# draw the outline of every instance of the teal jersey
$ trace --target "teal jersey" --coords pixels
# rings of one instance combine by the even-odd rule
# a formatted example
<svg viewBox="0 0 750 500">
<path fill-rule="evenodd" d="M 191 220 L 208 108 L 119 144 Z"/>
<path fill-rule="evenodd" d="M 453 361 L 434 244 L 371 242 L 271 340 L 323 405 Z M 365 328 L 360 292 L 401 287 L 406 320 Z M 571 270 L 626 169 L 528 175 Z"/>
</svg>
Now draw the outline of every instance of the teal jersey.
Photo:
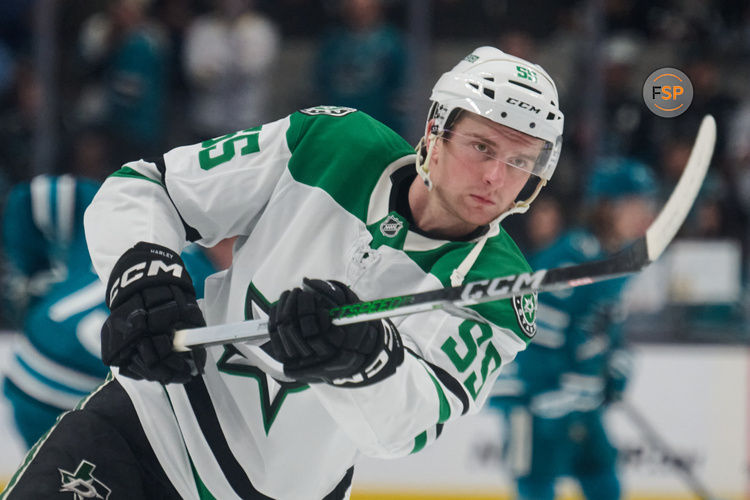
<svg viewBox="0 0 750 500">
<path fill-rule="evenodd" d="M 518 359 L 513 369 L 507 371 L 499 378 L 493 394 L 504 396 L 492 401 L 496 405 L 518 402 L 529 405 L 533 414 L 553 417 L 576 411 L 594 410 L 601 406 L 608 390 L 624 387 L 627 370 L 618 365 L 624 360 L 622 330 L 624 316 L 621 297 L 627 278 L 619 278 L 587 286 L 540 294 L 537 312 L 537 335 L 522 357 Z M 606 257 L 597 239 L 591 234 L 582 230 L 572 230 L 530 259 L 535 268 L 551 268 L 577 264 Z"/>
<path fill-rule="evenodd" d="M 404 40 L 398 30 L 392 26 L 383 25 L 365 33 L 339 28 L 328 31 L 322 40 L 315 61 L 315 81 L 317 94 L 322 102 L 357 108 L 364 111 L 398 131 L 402 129 L 404 120 L 401 100 L 407 72 L 407 60 Z"/>
<path fill-rule="evenodd" d="M 603 417 L 606 404 L 624 390 L 631 360 L 622 343 L 622 312 L 621 295 L 626 279 L 622 278 L 556 292 L 540 294 L 537 312 L 537 335 L 522 356 L 500 375 L 493 389 L 490 405 L 500 410 L 505 423 L 503 437 L 504 462 L 516 480 L 519 498 L 546 500 L 554 498 L 556 478 L 564 476 L 577 478 L 586 498 L 593 499 L 619 499 L 619 484 L 616 474 L 617 451 L 606 434 Z M 548 248 L 531 257 L 531 264 L 537 268 L 551 268 L 582 263 L 606 257 L 597 239 L 587 231 L 575 230 L 567 233 Z"/>
<path fill-rule="evenodd" d="M 4 248 L 10 271 L 6 278 L 7 287 L 19 294 L 12 303 L 24 309 L 17 311 L 21 333 L 14 344 L 12 357 L 4 369 L 4 391 L 13 406 L 19 430 L 30 445 L 52 425 L 59 412 L 73 408 L 79 400 L 101 384 L 110 369 L 100 361 L 100 330 L 109 313 L 104 301 L 105 287 L 93 269 L 86 244 L 83 228 L 83 213 L 99 188 L 99 184 L 85 179 L 68 176 L 53 177 L 44 175 L 19 185 L 12 190 L 4 214 Z M 194 279 L 198 296 L 202 296 L 203 280 L 216 270 L 203 253 L 192 245 L 182 253 L 188 270 Z"/>
<path fill-rule="evenodd" d="M 163 43 L 158 34 L 147 28 L 140 28 L 130 32 L 120 40 L 112 52 L 105 66 L 106 96 L 107 113 L 105 125 L 120 138 L 148 147 L 154 148 L 160 144 L 165 128 L 165 104 L 167 93 L 167 59 Z"/>
<path fill-rule="evenodd" d="M 304 277 L 334 279 L 347 284 L 363 301 L 449 287 L 451 273 L 465 259 L 478 240 L 449 241 L 431 237 L 414 228 L 393 201 L 403 173 L 415 175 L 413 148 L 389 128 L 366 114 L 350 108 L 320 106 L 303 110 L 277 121 L 168 151 L 159 161 L 131 161 L 108 179 L 85 216 L 92 258 L 99 274 L 106 279 L 117 257 L 139 239 L 179 250 L 190 240 L 210 246 L 227 237 L 237 236 L 231 268 L 206 280 L 205 309 L 207 324 L 220 324 L 264 317 L 283 291 L 300 285 Z M 445 424 L 482 408 L 501 366 L 508 364 L 533 336 L 534 297 L 528 295 L 525 310 L 521 301 L 502 300 L 453 311 L 435 311 L 393 319 L 408 352 L 393 376 L 370 386 L 344 389 L 325 384 L 302 385 L 285 377 L 281 366 L 263 347 L 241 343 L 207 348 L 206 370 L 199 382 L 206 391 L 174 384 L 165 387 L 116 375 L 138 409 L 155 415 L 142 425 L 159 459 L 178 492 L 187 499 L 200 496 L 194 477 L 217 498 L 241 498 L 225 475 L 225 455 L 218 457 L 212 450 L 229 449 L 253 488 L 272 498 L 321 498 L 340 487 L 359 456 L 394 457 L 417 452 L 436 439 Z M 531 270 L 511 238 L 500 227 L 491 227 L 487 243 L 467 275 L 467 282 Z M 205 434 L 207 415 L 214 415 L 220 426 L 216 433 Z"/>
<path fill-rule="evenodd" d="M 8 197 L 3 214 L 3 249 L 7 265 L 6 278 L 7 295 L 13 307 L 22 308 L 27 301 L 43 295 L 53 283 L 65 280 L 68 270 L 91 267 L 82 224 L 83 213 L 99 188 L 99 184 L 90 180 L 64 175 L 59 177 L 40 175 L 28 182 L 19 184 L 12 189 Z"/>
</svg>

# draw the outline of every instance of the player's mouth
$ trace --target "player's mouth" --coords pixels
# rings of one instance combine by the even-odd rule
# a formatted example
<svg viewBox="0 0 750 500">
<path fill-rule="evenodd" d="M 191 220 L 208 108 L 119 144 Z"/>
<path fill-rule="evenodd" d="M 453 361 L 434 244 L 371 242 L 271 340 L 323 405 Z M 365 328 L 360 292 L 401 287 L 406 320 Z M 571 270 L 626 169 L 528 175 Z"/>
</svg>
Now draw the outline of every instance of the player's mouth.
<svg viewBox="0 0 750 500">
<path fill-rule="evenodd" d="M 482 196 L 474 194 L 470 194 L 471 198 L 477 202 L 482 205 L 486 205 L 488 206 L 495 205 L 495 202 L 489 198 Z"/>
</svg>

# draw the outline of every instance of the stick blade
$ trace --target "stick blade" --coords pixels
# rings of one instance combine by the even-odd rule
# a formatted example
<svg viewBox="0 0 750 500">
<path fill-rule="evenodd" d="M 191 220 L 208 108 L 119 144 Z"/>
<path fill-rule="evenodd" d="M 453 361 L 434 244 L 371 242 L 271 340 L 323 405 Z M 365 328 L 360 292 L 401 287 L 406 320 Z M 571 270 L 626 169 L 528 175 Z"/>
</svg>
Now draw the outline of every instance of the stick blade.
<svg viewBox="0 0 750 500">
<path fill-rule="evenodd" d="M 702 121 L 687 164 L 678 183 L 661 212 L 649 228 L 645 236 L 649 262 L 653 262 L 660 256 L 682 225 L 691 209 L 701 187 L 712 157 L 716 140 L 716 123 L 712 115 L 706 115 Z"/>
</svg>

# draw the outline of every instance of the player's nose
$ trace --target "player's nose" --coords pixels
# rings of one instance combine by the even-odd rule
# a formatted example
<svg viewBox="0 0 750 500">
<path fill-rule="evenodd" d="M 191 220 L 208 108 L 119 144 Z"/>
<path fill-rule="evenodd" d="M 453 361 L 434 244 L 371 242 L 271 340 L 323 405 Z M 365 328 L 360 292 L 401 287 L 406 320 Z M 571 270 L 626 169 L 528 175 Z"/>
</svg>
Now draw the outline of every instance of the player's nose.
<svg viewBox="0 0 750 500">
<path fill-rule="evenodd" d="M 501 160 L 496 159 L 484 166 L 486 167 L 483 171 L 483 179 L 486 184 L 493 185 L 502 184 L 507 176 L 508 174 L 508 169 L 511 167 Z"/>
</svg>

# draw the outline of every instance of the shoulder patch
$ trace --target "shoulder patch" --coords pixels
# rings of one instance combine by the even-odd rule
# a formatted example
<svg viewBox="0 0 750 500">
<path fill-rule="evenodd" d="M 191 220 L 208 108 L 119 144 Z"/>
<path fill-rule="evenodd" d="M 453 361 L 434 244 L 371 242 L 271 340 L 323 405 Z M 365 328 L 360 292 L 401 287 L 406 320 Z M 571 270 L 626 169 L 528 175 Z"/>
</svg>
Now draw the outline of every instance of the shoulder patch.
<svg viewBox="0 0 750 500">
<path fill-rule="evenodd" d="M 514 296 L 511 301 L 519 325 L 522 331 L 527 337 L 532 338 L 536 335 L 536 323 L 537 293 L 533 293 L 520 296 Z"/>
<path fill-rule="evenodd" d="M 301 113 L 312 116 L 319 115 L 342 116 L 358 111 L 354 108 L 337 106 L 322 106 L 318 106 L 302 109 L 300 111 Z"/>
</svg>

